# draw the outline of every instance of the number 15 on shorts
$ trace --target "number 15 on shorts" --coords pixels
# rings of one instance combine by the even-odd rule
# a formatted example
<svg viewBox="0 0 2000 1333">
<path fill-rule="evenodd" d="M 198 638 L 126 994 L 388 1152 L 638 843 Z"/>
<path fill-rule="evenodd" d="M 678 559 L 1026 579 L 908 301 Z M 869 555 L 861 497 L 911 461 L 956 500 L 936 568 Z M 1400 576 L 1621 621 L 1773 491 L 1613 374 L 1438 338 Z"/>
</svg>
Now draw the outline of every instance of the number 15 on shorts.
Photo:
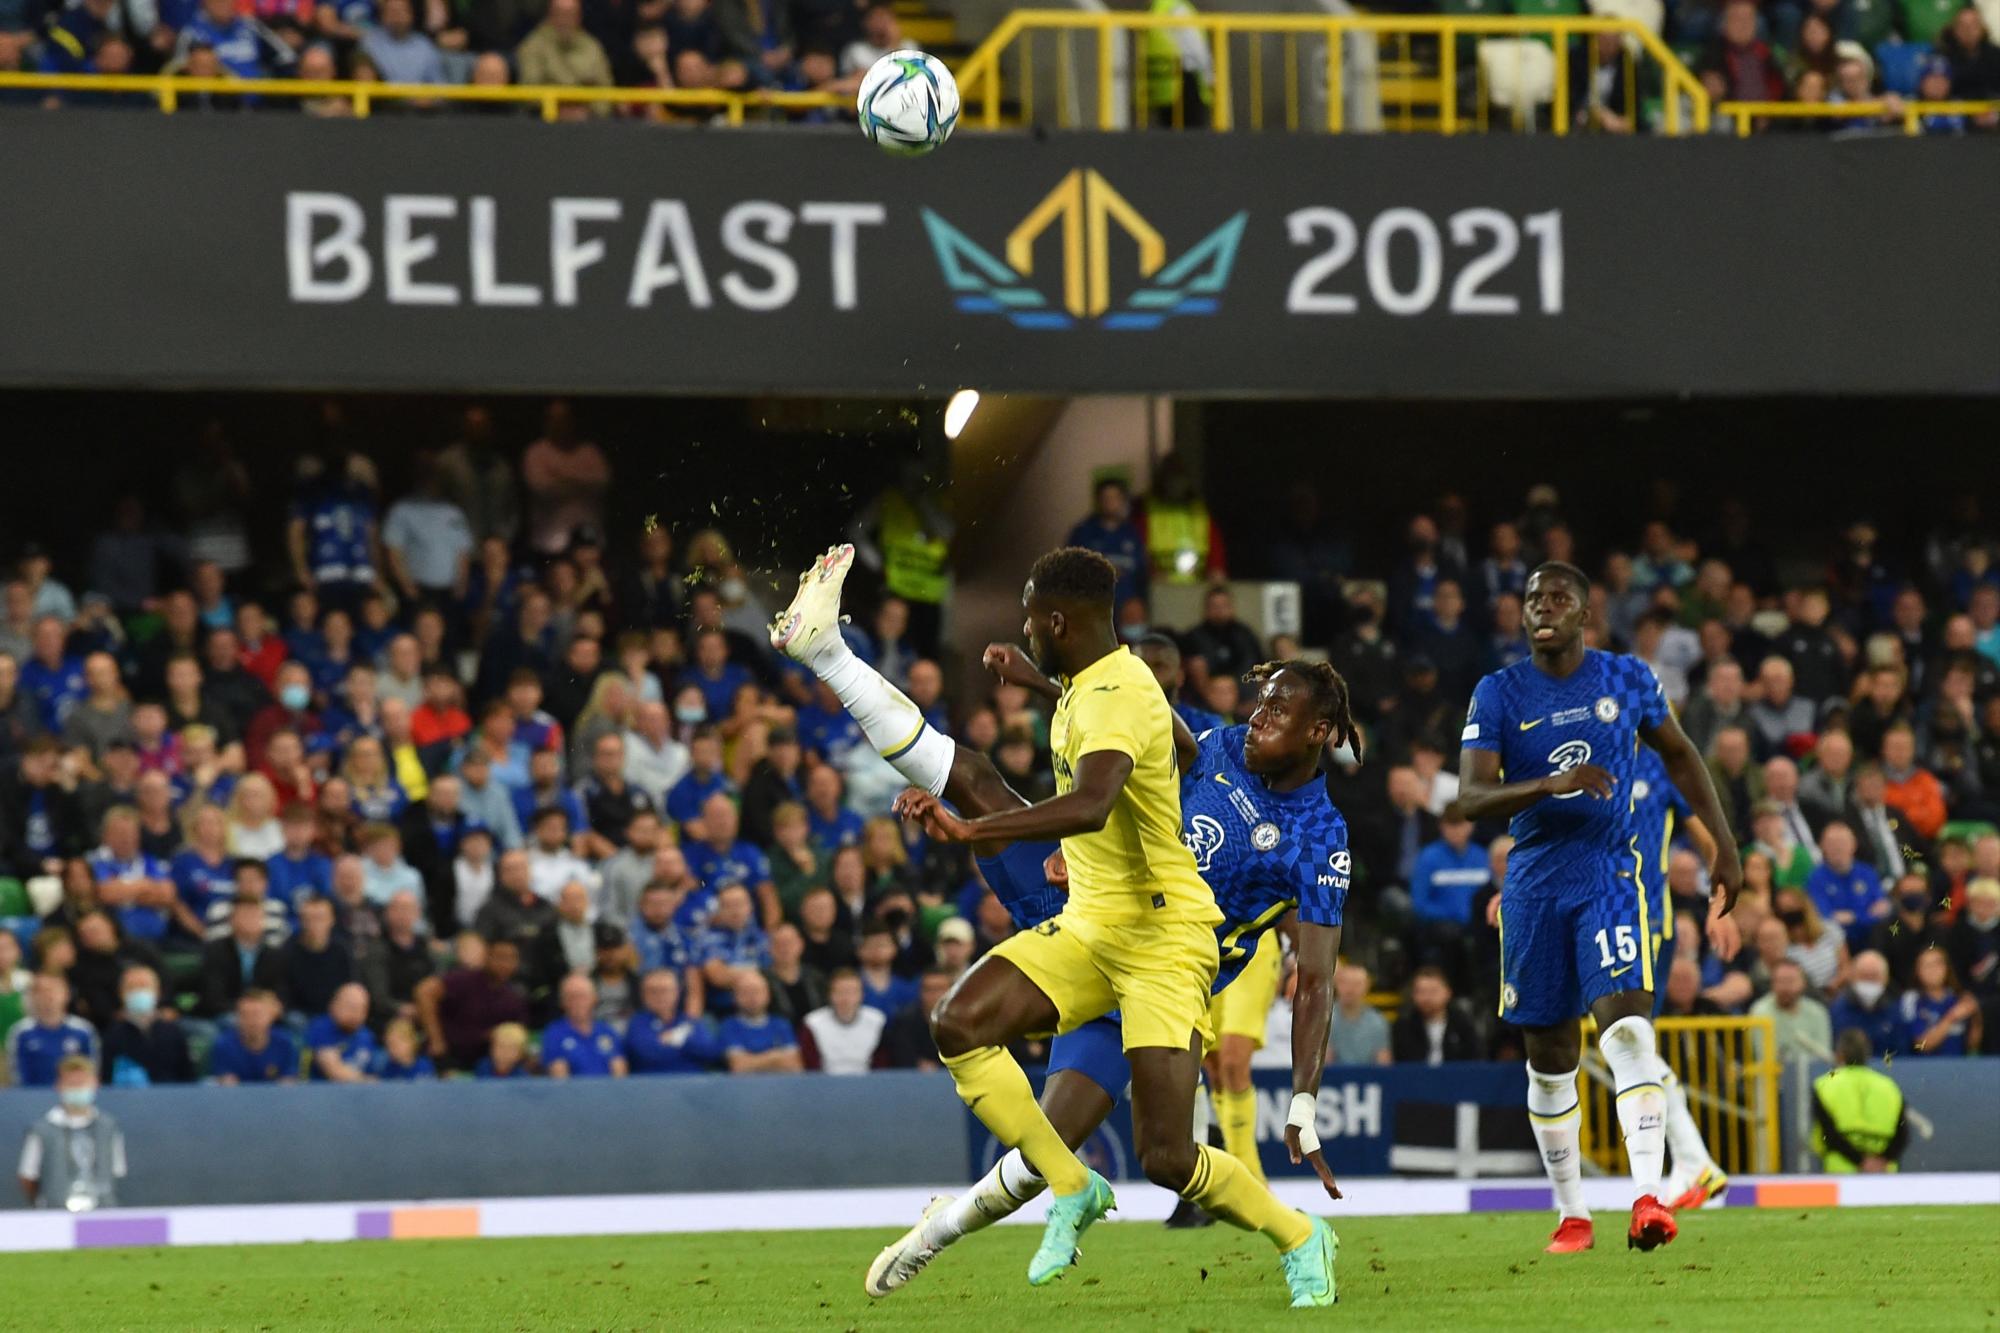
<svg viewBox="0 0 2000 1333">
<path fill-rule="evenodd" d="M 1602 968 L 1609 969 L 1618 963 L 1631 964 L 1639 958 L 1639 948 L 1633 927 L 1628 925 L 1618 925 L 1615 930 L 1599 929 L 1594 937 L 1600 951 Z"/>
</svg>

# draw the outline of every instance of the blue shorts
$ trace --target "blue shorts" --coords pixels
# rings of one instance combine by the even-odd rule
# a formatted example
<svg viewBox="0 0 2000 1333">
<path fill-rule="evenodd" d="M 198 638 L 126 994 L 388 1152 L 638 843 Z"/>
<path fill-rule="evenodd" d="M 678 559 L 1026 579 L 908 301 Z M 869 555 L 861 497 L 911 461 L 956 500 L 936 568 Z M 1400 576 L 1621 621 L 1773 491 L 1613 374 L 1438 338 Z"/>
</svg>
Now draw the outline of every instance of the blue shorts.
<svg viewBox="0 0 2000 1333">
<path fill-rule="evenodd" d="M 1044 863 L 1061 845 L 1057 842 L 1022 842 L 1010 845 L 997 856 L 976 858 L 980 874 L 1001 904 L 1007 909 L 1017 929 L 1027 930 L 1059 914 L 1066 903 L 1067 895 L 1062 887 L 1049 884 L 1044 873 Z"/>
<path fill-rule="evenodd" d="M 1073 1031 L 1054 1037 L 1046 1071 L 1051 1075 L 1066 1069 L 1081 1074 L 1103 1089 L 1115 1104 L 1125 1096 L 1131 1080 L 1130 1065 L 1123 1049 L 1122 1026 L 1114 1015 L 1087 1022 Z"/>
<path fill-rule="evenodd" d="M 1602 997 L 1627 990 L 1655 990 L 1654 923 L 1636 885 L 1628 875 L 1620 875 L 1609 890 L 1569 891 L 1547 896 L 1503 894 L 1500 916 L 1502 986 L 1500 1016 L 1510 1024 L 1544 1028 L 1578 1018 Z"/>
</svg>

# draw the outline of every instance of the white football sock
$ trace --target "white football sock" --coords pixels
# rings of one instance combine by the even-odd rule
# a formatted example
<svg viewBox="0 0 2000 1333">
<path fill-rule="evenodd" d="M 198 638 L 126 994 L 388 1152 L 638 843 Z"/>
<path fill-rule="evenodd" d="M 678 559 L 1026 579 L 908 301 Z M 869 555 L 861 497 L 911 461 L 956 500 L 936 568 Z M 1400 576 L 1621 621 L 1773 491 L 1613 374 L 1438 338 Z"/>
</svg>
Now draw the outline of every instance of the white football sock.
<svg viewBox="0 0 2000 1333">
<path fill-rule="evenodd" d="M 1664 1095 L 1666 1139 L 1671 1152 L 1675 1177 L 1689 1185 L 1702 1171 L 1718 1169 L 1693 1118 L 1684 1085 L 1662 1059 L 1658 1073 Z"/>
<path fill-rule="evenodd" d="M 1666 1147 L 1666 1098 L 1658 1075 L 1665 1066 L 1658 1056 L 1655 1034 L 1649 1019 L 1632 1015 L 1614 1023 L 1600 1034 L 1599 1046 L 1614 1078 L 1618 1116 L 1637 1197 L 1659 1194 Z"/>
<path fill-rule="evenodd" d="M 996 1165 L 969 1190 L 924 1224 L 922 1243 L 941 1250 L 964 1236 L 985 1228 L 1014 1213 L 1047 1188 L 1046 1181 L 1032 1170 L 1017 1148 L 1006 1153 Z"/>
<path fill-rule="evenodd" d="M 1537 1071 L 1530 1064 L 1527 1102 L 1532 1127 L 1551 1183 L 1560 1218 L 1590 1218 L 1590 1214 L 1582 1199 L 1580 1152 L 1580 1104 L 1576 1090 L 1577 1070 L 1557 1075 Z"/>
<path fill-rule="evenodd" d="M 809 666 L 833 692 L 862 729 L 870 744 L 906 779 L 934 795 L 942 795 L 956 755 L 956 742 L 927 725 L 916 704 L 856 655 L 836 632 L 813 658 Z"/>
</svg>

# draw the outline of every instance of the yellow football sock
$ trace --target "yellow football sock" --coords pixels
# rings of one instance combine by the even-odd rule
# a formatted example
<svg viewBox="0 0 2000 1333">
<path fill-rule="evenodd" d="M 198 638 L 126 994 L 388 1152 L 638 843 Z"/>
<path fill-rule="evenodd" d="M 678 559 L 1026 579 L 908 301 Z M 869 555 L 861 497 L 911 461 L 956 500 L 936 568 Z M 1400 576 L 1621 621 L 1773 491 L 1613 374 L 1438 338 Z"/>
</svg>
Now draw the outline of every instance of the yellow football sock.
<svg viewBox="0 0 2000 1333">
<path fill-rule="evenodd" d="M 1002 1144 L 1019 1149 L 1056 1194 L 1071 1194 L 1088 1186 L 1088 1169 L 1066 1144 L 1036 1102 L 1026 1074 L 1003 1047 L 990 1046 L 942 1060 L 955 1081 L 961 1099 Z"/>
<path fill-rule="evenodd" d="M 1242 1229 L 1258 1231 L 1272 1239 L 1282 1253 L 1296 1248 L 1311 1236 L 1311 1224 L 1304 1214 L 1281 1204 L 1263 1181 L 1253 1176 L 1233 1156 L 1204 1145 L 1197 1145 L 1198 1159 L 1194 1175 L 1182 1195 L 1216 1217 Z"/>
<path fill-rule="evenodd" d="M 1261 1163 L 1255 1135 L 1256 1095 L 1254 1089 L 1231 1091 L 1216 1089 L 1212 1094 L 1220 1130 L 1226 1151 L 1247 1169 L 1259 1183 L 1266 1183 L 1267 1179 Z"/>
</svg>

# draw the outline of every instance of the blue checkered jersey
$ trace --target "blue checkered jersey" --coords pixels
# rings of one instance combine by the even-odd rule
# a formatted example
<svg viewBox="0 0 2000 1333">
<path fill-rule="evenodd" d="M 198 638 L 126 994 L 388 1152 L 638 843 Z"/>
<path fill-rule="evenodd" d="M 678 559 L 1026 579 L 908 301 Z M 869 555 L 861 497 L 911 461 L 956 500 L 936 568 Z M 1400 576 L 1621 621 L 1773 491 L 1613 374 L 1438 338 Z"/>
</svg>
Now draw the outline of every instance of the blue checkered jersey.
<svg viewBox="0 0 2000 1333">
<path fill-rule="evenodd" d="M 1673 782 L 1662 759 L 1656 751 L 1642 743 L 1635 757 L 1635 768 L 1630 799 L 1631 835 L 1643 860 L 1639 867 L 1641 878 L 1649 886 L 1663 882 L 1668 847 L 1674 827 L 1692 818 L 1692 807 Z"/>
<path fill-rule="evenodd" d="M 1217 990 L 1243 968 L 1263 934 L 1287 909 L 1297 906 L 1300 921 L 1327 926 L 1340 926 L 1351 876 L 1347 824 L 1317 779 L 1289 793 L 1275 793 L 1244 766 L 1245 725 L 1208 730 L 1199 737 L 1197 756 L 1182 780 L 1183 836 L 1226 919 L 1217 928 L 1221 958 Z"/>
<path fill-rule="evenodd" d="M 1637 782 L 1641 732 L 1663 724 L 1669 709 L 1656 676 L 1643 659 L 1588 649 L 1580 666 L 1566 678 L 1551 677 L 1529 659 L 1483 677 L 1475 689 L 1461 738 L 1464 748 L 1497 752 L 1507 782 L 1532 781 L 1591 762 L 1606 770 L 1617 782 L 1611 797 L 1600 800 L 1582 792 L 1539 800 L 1514 816 L 1509 830 L 1516 841 L 1507 862 L 1507 895 L 1558 896 L 1584 891 L 1630 894 L 1630 887 L 1614 888 L 1616 876 L 1633 869 L 1633 800 Z"/>
</svg>

